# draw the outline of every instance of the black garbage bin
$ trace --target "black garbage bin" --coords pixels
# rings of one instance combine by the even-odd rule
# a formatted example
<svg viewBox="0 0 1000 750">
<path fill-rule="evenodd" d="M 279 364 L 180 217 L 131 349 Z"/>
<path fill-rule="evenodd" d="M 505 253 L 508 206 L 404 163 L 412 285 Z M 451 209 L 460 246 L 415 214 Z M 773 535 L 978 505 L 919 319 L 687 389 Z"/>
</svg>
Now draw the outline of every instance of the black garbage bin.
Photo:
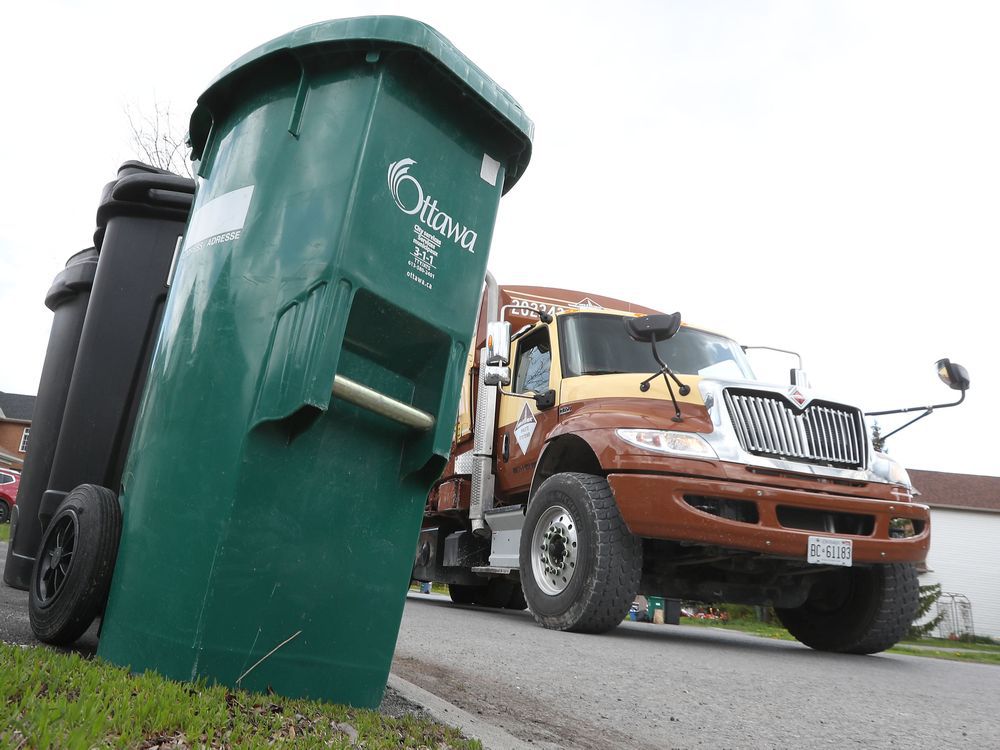
<svg viewBox="0 0 1000 750">
<path fill-rule="evenodd" d="M 11 533 L 4 570 L 4 583 L 14 588 L 27 589 L 43 529 L 38 519 L 38 508 L 41 495 L 46 489 L 62 421 L 68 391 L 96 270 L 98 253 L 94 247 L 73 254 L 54 280 L 45 297 L 45 304 L 54 314 L 37 394 L 31 429 L 31 449 L 25 458 L 17 500 L 13 510 Z"/>
<path fill-rule="evenodd" d="M 144 388 L 151 352 L 157 336 L 168 289 L 171 265 L 191 207 L 195 181 L 130 160 L 120 167 L 117 179 L 106 186 L 97 213 L 97 228 L 94 238 L 100 257 L 47 486 L 39 504 L 38 513 L 43 529 L 67 494 L 80 484 L 96 484 L 117 492 L 139 401 Z"/>
<path fill-rule="evenodd" d="M 92 591 L 87 598 L 89 606 L 68 615 L 59 595 L 66 580 L 62 572 L 74 552 L 87 552 L 97 541 L 74 536 L 75 525 L 71 523 L 54 534 L 48 523 L 67 496 L 80 485 L 96 485 L 106 499 L 104 510 L 121 518 L 115 495 L 119 488 L 121 472 L 146 379 L 151 352 L 160 328 L 174 258 L 193 201 L 194 181 L 136 162 L 125 162 L 118 171 L 117 179 L 105 186 L 97 212 L 97 229 L 94 236 L 97 260 L 91 291 L 55 440 L 51 447 L 50 467 L 37 499 L 29 506 L 41 531 L 27 583 L 32 629 L 41 640 L 54 643 L 69 642 L 84 632 L 103 605 L 104 592 Z M 28 505 L 20 510 L 22 518 L 28 511 Z"/>
</svg>

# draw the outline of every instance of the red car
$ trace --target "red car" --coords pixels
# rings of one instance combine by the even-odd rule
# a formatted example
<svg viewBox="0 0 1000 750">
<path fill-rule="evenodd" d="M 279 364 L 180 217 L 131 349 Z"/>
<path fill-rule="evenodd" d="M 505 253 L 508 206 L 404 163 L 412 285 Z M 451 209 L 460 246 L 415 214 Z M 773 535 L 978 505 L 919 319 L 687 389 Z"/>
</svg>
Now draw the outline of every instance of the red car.
<svg viewBox="0 0 1000 750">
<path fill-rule="evenodd" d="M 20 473 L 9 469 L 0 469 L 0 523 L 6 523 L 10 521 L 12 509 L 16 501 L 20 479 Z"/>
</svg>

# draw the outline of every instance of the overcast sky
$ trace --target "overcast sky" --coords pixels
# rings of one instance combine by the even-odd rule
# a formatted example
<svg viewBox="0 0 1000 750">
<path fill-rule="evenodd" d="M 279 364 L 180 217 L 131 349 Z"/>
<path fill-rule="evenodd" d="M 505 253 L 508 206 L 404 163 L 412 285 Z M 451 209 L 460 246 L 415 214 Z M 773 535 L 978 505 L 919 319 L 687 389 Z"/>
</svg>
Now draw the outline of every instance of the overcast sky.
<svg viewBox="0 0 1000 750">
<path fill-rule="evenodd" d="M 603 293 L 684 315 L 686 321 L 732 335 L 742 343 L 794 349 L 802 354 L 816 393 L 870 410 L 954 400 L 934 372 L 934 361 L 946 356 L 967 366 L 974 384 L 964 405 L 927 418 L 889 441 L 890 453 L 911 468 L 1000 475 L 994 432 L 1000 415 L 996 254 L 1000 238 L 1000 4 L 993 2 L 515 2 L 179 2 L 164 5 L 130 2 L 36 2 L 2 10 L 0 61 L 4 84 L 0 139 L 3 145 L 0 214 L 0 320 L 4 322 L 0 391 L 35 393 L 52 316 L 42 299 L 68 255 L 90 245 L 100 190 L 132 152 L 125 106 L 151 111 L 155 99 L 183 125 L 200 93 L 220 69 L 251 48 L 296 27 L 329 18 L 380 13 L 404 14 L 431 24 L 518 99 L 537 127 L 532 161 L 523 178 L 502 202 L 489 265 L 500 283 L 527 283 Z M 758 371 L 784 377 L 789 362 L 757 359 Z M 887 417 L 881 424 L 889 430 L 903 418 Z"/>
</svg>

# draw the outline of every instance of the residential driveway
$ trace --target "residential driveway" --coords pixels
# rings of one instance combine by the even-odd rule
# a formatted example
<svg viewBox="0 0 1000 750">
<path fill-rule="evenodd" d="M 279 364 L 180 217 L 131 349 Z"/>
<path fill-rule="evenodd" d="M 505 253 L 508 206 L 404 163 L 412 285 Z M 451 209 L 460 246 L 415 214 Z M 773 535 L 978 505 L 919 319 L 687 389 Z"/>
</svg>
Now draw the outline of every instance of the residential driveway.
<svg viewBox="0 0 1000 750">
<path fill-rule="evenodd" d="M 624 623 L 609 635 L 597 636 L 553 632 L 537 627 L 528 612 L 497 611 L 454 605 L 442 596 L 409 594 L 392 670 L 402 677 L 540 747 L 591 748 L 910 748 L 995 747 L 1000 733 L 1000 667 L 896 655 L 856 656 L 819 653 L 794 642 L 764 639 L 736 632 L 693 627 Z"/>
</svg>

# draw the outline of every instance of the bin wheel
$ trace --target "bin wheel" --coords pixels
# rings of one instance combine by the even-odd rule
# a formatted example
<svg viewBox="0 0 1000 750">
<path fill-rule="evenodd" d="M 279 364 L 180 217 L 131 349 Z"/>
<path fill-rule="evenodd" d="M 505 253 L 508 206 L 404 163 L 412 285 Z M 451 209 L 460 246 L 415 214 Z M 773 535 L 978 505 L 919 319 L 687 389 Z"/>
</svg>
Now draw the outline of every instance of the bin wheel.
<svg viewBox="0 0 1000 750">
<path fill-rule="evenodd" d="M 0 524 L 9 522 L 11 514 L 11 510 L 10 506 L 7 502 L 6 499 L 0 498 Z"/>
<path fill-rule="evenodd" d="M 505 607 L 510 599 L 512 594 L 514 582 L 503 578 L 491 578 L 486 586 L 479 587 L 476 591 L 475 603 L 481 606 L 498 609 Z"/>
<path fill-rule="evenodd" d="M 33 569 L 29 591 L 29 617 L 32 630 L 37 638 L 46 643 L 63 646 L 71 644 L 87 631 L 94 619 L 103 612 L 115 563 L 122 524 L 121 511 L 115 493 L 104 487 L 86 484 L 78 486 L 66 496 L 51 519 L 42 540 Z"/>
</svg>

